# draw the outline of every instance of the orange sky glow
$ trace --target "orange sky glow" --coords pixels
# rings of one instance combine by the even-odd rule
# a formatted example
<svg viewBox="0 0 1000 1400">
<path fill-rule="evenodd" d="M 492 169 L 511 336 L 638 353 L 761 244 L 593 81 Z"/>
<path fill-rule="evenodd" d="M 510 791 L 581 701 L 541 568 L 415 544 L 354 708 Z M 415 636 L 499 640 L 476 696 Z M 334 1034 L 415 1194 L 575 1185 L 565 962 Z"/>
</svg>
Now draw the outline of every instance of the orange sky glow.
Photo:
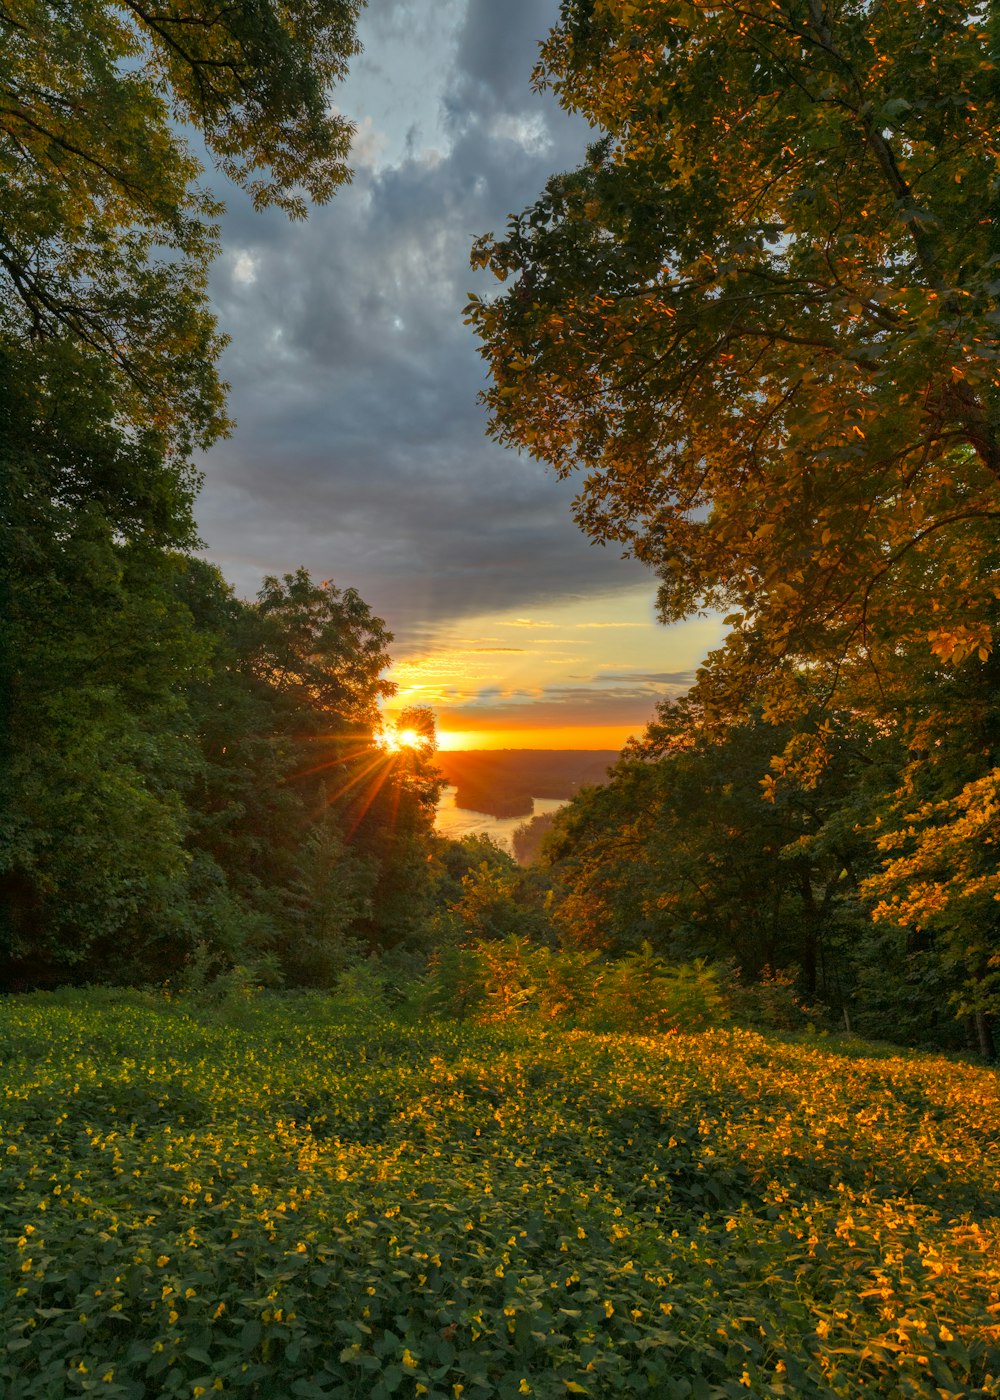
<svg viewBox="0 0 1000 1400">
<path fill-rule="evenodd" d="M 577 726 L 558 728 L 542 728 L 534 727 L 455 730 L 438 730 L 438 747 L 445 752 L 469 750 L 519 749 L 568 750 L 620 750 L 632 735 L 641 732 L 643 726 Z"/>
<path fill-rule="evenodd" d="M 434 711 L 440 750 L 533 749 L 619 750 L 631 736 L 641 735 L 655 715 L 657 703 L 684 694 L 707 651 L 719 642 L 723 630 L 718 618 L 699 618 L 668 628 L 656 622 L 651 587 L 645 585 L 622 592 L 553 604 L 527 616 L 501 612 L 457 620 L 398 653 L 388 676 L 398 688 L 383 710 L 389 727 L 406 707 L 426 707 Z"/>
</svg>

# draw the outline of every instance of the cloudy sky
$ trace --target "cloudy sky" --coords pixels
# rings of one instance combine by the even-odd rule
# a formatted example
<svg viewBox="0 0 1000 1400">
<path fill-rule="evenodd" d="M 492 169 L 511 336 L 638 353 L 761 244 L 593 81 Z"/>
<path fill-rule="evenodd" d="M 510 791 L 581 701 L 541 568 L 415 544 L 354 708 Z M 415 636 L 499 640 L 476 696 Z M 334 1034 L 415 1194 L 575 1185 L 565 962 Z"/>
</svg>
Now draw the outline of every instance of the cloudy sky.
<svg viewBox="0 0 1000 1400">
<path fill-rule="evenodd" d="M 529 86 L 538 43 L 557 14 L 555 0 L 375 0 L 360 24 L 365 50 L 334 100 L 357 125 L 353 183 L 301 225 L 274 213 L 258 215 L 231 189 L 212 291 L 222 327 L 233 338 L 223 364 L 238 430 L 206 457 L 199 520 L 209 554 L 243 595 L 253 595 L 263 575 L 306 566 L 315 576 L 356 588 L 393 631 L 399 703 L 430 703 L 456 746 L 615 747 L 649 720 L 657 698 L 680 691 L 720 630 L 715 622 L 692 622 L 667 631 L 653 622 L 654 579 L 637 564 L 587 542 L 571 521 L 572 482 L 559 482 L 542 465 L 496 446 L 485 437 L 485 413 L 477 401 L 486 369 L 461 313 L 469 292 L 497 286 L 469 269 L 471 241 L 532 201 L 552 172 L 577 165 L 592 134 Z"/>
</svg>

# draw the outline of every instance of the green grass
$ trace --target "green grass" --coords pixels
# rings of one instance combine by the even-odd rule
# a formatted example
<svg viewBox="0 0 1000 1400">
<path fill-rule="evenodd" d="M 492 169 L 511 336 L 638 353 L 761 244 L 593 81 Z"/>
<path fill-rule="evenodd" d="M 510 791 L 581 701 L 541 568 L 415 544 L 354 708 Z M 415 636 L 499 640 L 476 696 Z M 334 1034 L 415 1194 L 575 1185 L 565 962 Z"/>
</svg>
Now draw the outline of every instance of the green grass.
<svg viewBox="0 0 1000 1400">
<path fill-rule="evenodd" d="M 742 1030 L 647 1038 L 538 1029 L 395 1024 L 376 1015 L 347 1018 L 324 999 L 263 1000 L 235 1014 L 236 1024 L 206 1023 L 182 1004 L 81 992 L 7 999 L 0 1007 L 4 1034 L 2 1175 L 4 1340 L 0 1389 L 7 1400 L 51 1400 L 90 1393 L 106 1397 L 429 1397 L 433 1400 L 497 1397 L 1000 1396 L 1000 1104 L 995 1073 L 930 1056 L 841 1054 L 817 1044 L 782 1044 Z"/>
</svg>

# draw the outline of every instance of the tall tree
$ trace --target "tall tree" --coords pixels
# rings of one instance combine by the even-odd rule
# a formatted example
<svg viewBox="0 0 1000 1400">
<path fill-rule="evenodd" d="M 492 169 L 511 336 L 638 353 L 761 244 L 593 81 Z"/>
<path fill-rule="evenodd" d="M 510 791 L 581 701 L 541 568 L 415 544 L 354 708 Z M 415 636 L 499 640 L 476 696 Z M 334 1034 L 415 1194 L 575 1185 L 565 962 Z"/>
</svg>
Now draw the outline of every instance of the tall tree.
<svg viewBox="0 0 1000 1400">
<path fill-rule="evenodd" d="M 185 690 L 208 662 L 212 643 L 196 633 L 190 613 L 176 595 L 176 579 L 186 566 L 178 548 L 191 542 L 190 489 L 178 472 L 165 470 L 158 433 L 129 430 L 118 420 L 114 395 L 99 366 L 64 343 L 46 348 L 47 392 L 38 393 L 37 355 L 17 355 L 0 342 L 0 472 L 5 490 L 0 520 L 0 594 L 3 604 L 0 685 L 5 753 L 0 772 L 0 912 L 18 976 L 29 981 L 54 975 L 87 975 L 108 958 L 121 976 L 158 963 L 186 917 L 186 818 L 181 794 L 198 759 L 185 737 Z"/>
<path fill-rule="evenodd" d="M 511 219 L 505 237 L 480 239 L 473 260 L 514 284 L 496 300 L 473 299 L 468 310 L 491 368 L 491 431 L 583 481 L 575 513 L 589 535 L 621 544 L 655 569 L 664 621 L 715 608 L 727 615 L 730 636 L 699 673 L 696 691 L 705 718 L 723 738 L 760 697 L 765 719 L 791 737 L 768 777 L 816 784 L 831 750 L 815 706 L 848 706 L 898 730 L 913 753 L 914 769 L 882 814 L 886 881 L 870 885 L 880 913 L 910 939 L 917 905 L 929 912 L 917 941 L 936 926 L 979 1008 L 990 998 L 997 933 L 988 911 L 997 862 L 980 840 L 997 792 L 1000 755 L 953 702 L 988 687 L 1000 589 L 995 536 L 1000 510 L 1000 197 L 996 180 L 1000 22 L 996 9 L 947 0 L 882 5 L 860 0 L 565 0 L 535 76 L 603 133 L 579 170 L 553 178 L 533 207 Z"/>
<path fill-rule="evenodd" d="M 506 237 L 481 239 L 473 259 L 515 283 L 502 297 L 469 306 L 494 380 L 487 397 L 495 435 L 585 479 L 575 507 L 582 527 L 596 538 L 621 542 L 657 569 L 665 620 L 705 607 L 728 611 L 734 631 L 725 661 L 731 673 L 774 672 L 785 713 L 795 710 L 796 688 L 785 675 L 803 658 L 854 656 L 880 666 L 885 650 L 915 643 L 958 661 L 991 648 L 997 575 L 980 548 L 1000 514 L 1000 424 L 997 148 L 996 18 L 957 0 L 875 6 L 856 0 L 727 0 L 711 5 L 683 0 L 565 0 L 536 76 L 604 133 L 581 169 L 552 179 L 536 205 L 511 220 Z"/>
<path fill-rule="evenodd" d="M 358 833 L 382 787 L 393 782 L 394 764 L 372 741 L 378 702 L 393 689 L 382 677 L 389 633 L 354 591 L 314 582 L 305 571 L 265 580 L 255 603 L 239 601 L 212 566 L 192 560 L 178 587 L 202 634 L 213 648 L 211 663 L 188 687 L 190 730 L 200 757 L 183 792 L 189 813 L 192 899 L 207 906 L 200 919 L 203 940 L 219 956 L 271 957 L 293 982 L 326 983 L 353 951 L 369 942 L 375 893 L 384 877 L 381 858 Z"/>
<path fill-rule="evenodd" d="M 0 871 L 10 946 L 24 975 L 154 975 L 212 923 L 235 929 L 226 875 L 198 847 L 191 793 L 207 762 L 196 729 L 198 688 L 212 678 L 212 655 L 230 646 L 225 626 L 200 627 L 184 552 L 193 547 L 191 448 L 206 446 L 229 428 L 216 362 L 222 346 L 205 290 L 222 205 L 199 184 L 203 171 L 184 134 L 191 127 L 224 174 L 247 189 L 258 207 L 277 205 L 296 218 L 346 180 L 351 124 L 331 107 L 329 89 L 356 50 L 355 21 L 362 0 L 266 0 L 207 7 L 192 0 L 0 0 L 0 443 L 3 616 L 0 675 L 5 747 L 1 774 Z M 381 642 L 364 650 L 364 604 L 336 595 L 357 626 L 334 658 L 324 636 L 307 664 L 319 686 L 324 658 L 343 672 L 339 698 L 369 715 L 377 697 Z"/>
</svg>

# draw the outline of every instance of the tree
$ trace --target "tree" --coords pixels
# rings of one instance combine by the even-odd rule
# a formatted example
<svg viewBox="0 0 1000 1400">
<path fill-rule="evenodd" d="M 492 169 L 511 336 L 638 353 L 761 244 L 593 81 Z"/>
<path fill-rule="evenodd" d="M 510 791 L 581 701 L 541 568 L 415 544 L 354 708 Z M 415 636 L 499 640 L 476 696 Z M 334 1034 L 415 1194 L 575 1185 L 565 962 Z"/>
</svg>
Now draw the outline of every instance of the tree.
<svg viewBox="0 0 1000 1400">
<path fill-rule="evenodd" d="M 800 667 L 828 657 L 827 686 L 837 689 L 845 659 L 880 670 L 894 649 L 918 646 L 947 660 L 987 656 L 999 577 L 985 550 L 1000 512 L 1000 401 L 997 344 L 1000 240 L 995 170 L 997 20 L 954 0 L 925 5 L 808 0 L 636 3 L 564 0 L 560 24 L 545 43 L 536 79 L 605 132 L 580 170 L 553 178 L 534 207 L 511 219 L 506 237 L 480 239 L 473 260 L 515 283 L 501 298 L 469 305 L 494 382 L 487 396 L 494 435 L 551 463 L 559 473 L 584 472 L 576 518 L 592 537 L 619 542 L 657 570 L 665 621 L 708 607 L 727 611 L 733 631 L 720 666 L 736 690 L 771 674 L 774 711 L 791 718 L 814 703 Z"/>
<path fill-rule="evenodd" d="M 895 789 L 879 805 L 875 832 L 882 863 L 862 885 L 885 940 L 917 945 L 922 963 L 930 966 L 953 1010 L 970 1018 L 979 1050 L 989 1058 L 994 1052 L 992 1027 L 1000 1010 L 1000 875 L 996 839 L 1000 773 L 1000 708 L 997 703 L 1000 659 L 995 651 L 985 663 L 967 658 L 962 664 L 940 662 L 911 669 L 909 710 L 914 716 L 909 760 Z"/>
<path fill-rule="evenodd" d="M 4 615 L 0 679 L 5 741 L 0 862 L 11 950 L 23 978 L 164 976 L 200 938 L 231 951 L 276 927 L 265 893 L 310 886 L 280 838 L 251 875 L 247 776 L 227 772 L 231 801 L 211 805 L 226 785 L 212 750 L 220 718 L 200 701 L 238 698 L 214 659 L 224 653 L 237 670 L 264 647 L 260 617 L 224 598 L 224 585 L 184 556 L 196 543 L 190 507 L 198 480 L 187 456 L 229 430 L 216 361 L 222 346 L 205 290 L 221 204 L 197 184 L 203 171 L 182 133 L 192 126 L 224 174 L 249 190 L 258 208 L 274 203 L 295 218 L 346 180 L 351 124 L 330 107 L 328 90 L 355 51 L 356 0 L 263 0 L 213 8 L 183 0 L 165 6 L 140 0 L 16 0 L 0 5 L 0 385 Z M 358 598 L 350 593 L 330 598 L 302 684 L 321 687 L 339 667 L 340 683 L 326 688 L 363 725 L 376 704 L 383 634 Z M 263 680 L 228 716 L 234 749 L 269 757 L 257 777 L 273 816 L 303 809 L 282 787 L 301 736 L 302 706 Z M 336 848 L 335 835 L 314 845 L 320 866 Z M 275 647 L 283 640 L 273 618 L 264 630 Z"/>
<path fill-rule="evenodd" d="M 178 548 L 190 541 L 190 490 L 175 470 L 165 468 L 158 434 L 127 430 L 118 420 L 114 396 L 96 364 L 65 344 L 45 350 L 50 393 L 38 395 L 35 356 L 14 354 L 0 343 L 0 474 L 5 488 L 0 530 L 0 592 L 3 602 L 0 690 L 6 751 L 0 773 L 0 902 L 13 975 L 30 982 L 68 975 L 88 976 L 103 963 L 125 978 L 169 960 L 187 918 L 187 817 L 181 795 L 198 760 L 186 738 L 185 690 L 207 666 L 212 644 L 198 634 L 175 588 L 186 563 Z"/>
<path fill-rule="evenodd" d="M 407 706 L 402 709 L 385 735 L 386 746 L 393 755 L 396 781 L 405 790 L 414 806 L 414 815 L 422 822 L 426 833 L 432 831 L 438 802 L 445 782 L 436 764 L 438 745 L 435 712 L 428 706 Z"/>
<path fill-rule="evenodd" d="M 390 660 L 386 648 L 393 637 L 354 589 L 339 590 L 330 579 L 316 585 L 305 569 L 300 568 L 293 574 L 265 578 L 257 597 L 257 614 L 263 623 L 259 648 L 254 663 L 258 674 L 293 707 L 327 732 L 331 727 L 342 732 L 353 726 L 369 742 L 378 719 L 378 701 L 394 693 L 394 684 L 380 677 Z"/>
<path fill-rule="evenodd" d="M 352 953 L 384 937 L 375 907 L 389 874 L 386 848 L 392 836 L 379 830 L 401 804 L 393 760 L 373 739 L 379 701 L 394 690 L 383 677 L 390 635 L 355 591 L 313 581 L 304 568 L 279 578 L 266 577 L 255 603 L 242 603 L 211 566 L 193 560 L 180 586 L 200 629 L 215 644 L 210 672 L 189 687 L 190 714 L 201 760 L 185 793 L 191 824 L 189 843 L 203 881 L 215 869 L 243 915 L 248 953 L 273 957 L 291 981 L 326 984 Z M 224 921 L 217 945 L 226 952 Z"/>
<path fill-rule="evenodd" d="M 536 815 L 516 828 L 512 836 L 512 844 L 515 857 L 520 865 L 529 866 L 537 860 L 543 843 L 552 828 L 556 813 L 549 812 Z"/>
<path fill-rule="evenodd" d="M 948 0 L 891 6 L 852 0 L 724 0 L 719 4 L 565 0 L 535 76 L 602 132 L 579 170 L 553 178 L 532 207 L 477 244 L 472 260 L 514 284 L 496 300 L 473 299 L 468 310 L 491 370 L 491 430 L 505 443 L 529 450 L 564 475 L 583 473 L 576 518 L 592 538 L 620 543 L 657 571 L 663 620 L 718 608 L 731 628 L 724 647 L 706 660 L 694 689 L 704 722 L 723 744 L 755 707 L 787 744 L 772 760 L 768 791 L 821 784 L 840 714 L 853 711 L 910 749 L 911 769 L 894 795 L 871 793 L 881 814 L 885 871 L 869 887 L 881 919 L 932 956 L 943 987 L 965 979 L 968 1006 L 993 1007 L 994 918 L 988 912 L 997 861 L 979 838 L 990 818 L 1000 755 L 954 701 L 988 689 L 1000 589 L 995 535 L 1000 506 L 1000 224 L 996 173 L 998 14 Z M 914 899 L 933 912 L 913 933 Z"/>
<path fill-rule="evenodd" d="M 894 745 L 847 715 L 829 739 L 831 756 L 820 780 L 811 786 L 785 781 L 769 803 L 764 792 L 771 756 L 789 737 L 752 713 L 721 737 L 715 726 L 705 726 L 696 696 L 663 706 L 643 738 L 628 745 L 604 787 L 587 789 L 557 814 L 543 853 L 556 887 L 554 917 L 567 944 L 602 948 L 619 955 L 646 945 L 674 962 L 703 957 L 733 961 L 749 979 L 758 979 L 770 968 L 798 967 L 801 990 L 811 1002 L 818 996 L 839 1007 L 849 999 L 853 976 L 848 944 L 856 942 L 866 923 L 858 896 L 858 882 L 873 866 L 873 840 L 865 829 L 873 800 L 894 776 Z"/>
<path fill-rule="evenodd" d="M 196 183 L 202 170 L 181 131 L 193 125 L 226 176 L 249 189 L 258 208 L 274 203 L 294 217 L 305 216 L 305 197 L 322 202 L 350 175 L 346 164 L 352 125 L 329 106 L 328 89 L 358 48 L 354 27 L 361 0 L 276 0 L 207 8 L 193 0 L 177 0 L 168 7 L 145 0 L 16 0 L 0 9 L 0 332 L 20 342 L 67 338 L 103 360 L 116 375 L 119 413 L 167 432 L 181 447 L 210 441 L 228 426 L 215 364 L 221 345 L 204 289 L 221 205 Z"/>
</svg>

